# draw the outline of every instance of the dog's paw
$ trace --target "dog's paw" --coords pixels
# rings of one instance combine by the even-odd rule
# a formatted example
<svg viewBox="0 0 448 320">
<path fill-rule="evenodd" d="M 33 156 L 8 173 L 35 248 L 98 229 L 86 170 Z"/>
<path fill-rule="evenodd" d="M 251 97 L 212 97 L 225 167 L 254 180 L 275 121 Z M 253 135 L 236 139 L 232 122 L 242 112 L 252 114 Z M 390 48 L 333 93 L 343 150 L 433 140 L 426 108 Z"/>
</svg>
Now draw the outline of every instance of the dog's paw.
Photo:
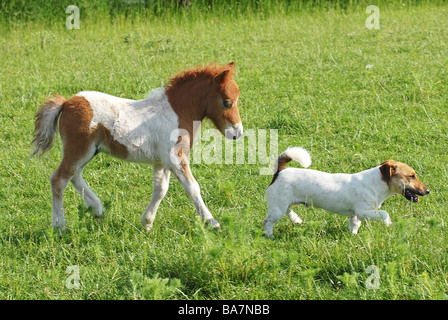
<svg viewBox="0 0 448 320">
<path fill-rule="evenodd" d="M 303 223 L 302 219 L 293 211 L 291 210 L 288 212 L 288 216 L 290 220 L 291 221 L 295 224 L 299 224 L 298 225 Z"/>
<path fill-rule="evenodd" d="M 303 224 L 303 220 L 299 217 L 298 216 L 293 219 L 295 220 L 291 220 L 293 223 L 298 225 Z"/>
</svg>

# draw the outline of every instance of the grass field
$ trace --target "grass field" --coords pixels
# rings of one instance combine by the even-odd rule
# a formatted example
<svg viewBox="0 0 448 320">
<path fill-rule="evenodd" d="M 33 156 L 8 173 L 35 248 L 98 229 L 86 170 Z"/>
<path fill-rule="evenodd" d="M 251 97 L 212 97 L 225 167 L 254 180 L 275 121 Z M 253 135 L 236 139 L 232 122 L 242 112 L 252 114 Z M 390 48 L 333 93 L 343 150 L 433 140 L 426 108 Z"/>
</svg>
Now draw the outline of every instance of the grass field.
<svg viewBox="0 0 448 320">
<path fill-rule="evenodd" d="M 43 19 L 4 18 L 0 26 L 0 144 L 0 299 L 369 299 L 448 299 L 447 178 L 447 125 L 448 7 L 444 3 L 380 4 L 380 30 L 366 28 L 366 5 L 354 5 L 344 9 L 276 10 L 259 13 L 255 9 L 233 15 L 231 10 L 201 15 L 197 10 L 160 17 L 134 15 L 96 16 L 91 12 L 80 11 L 80 29 L 68 30 L 65 25 L 66 13 L 48 23 Z M 71 184 L 66 190 L 64 202 L 67 224 L 71 231 L 60 238 L 51 227 L 51 196 L 49 178 L 62 157 L 59 137 L 53 149 L 41 159 L 30 157 L 35 111 L 44 98 L 57 93 L 69 97 L 81 90 L 96 90 L 123 97 L 141 99 L 153 88 L 159 87 L 178 71 L 210 62 L 226 63 L 236 61 L 236 80 L 241 90 L 240 111 L 245 129 L 277 129 L 279 153 L 290 146 L 302 146 L 311 152 L 312 168 L 325 171 L 354 173 L 377 165 L 389 158 L 409 163 L 432 192 L 419 203 L 412 204 L 399 196 L 387 200 L 382 208 L 390 213 L 393 224 L 389 229 L 379 222 L 363 223 L 357 236 L 349 234 L 347 218 L 316 209 L 296 209 L 305 223 L 297 228 L 285 217 L 276 226 L 274 240 L 264 238 L 262 222 L 267 210 L 263 194 L 272 177 L 259 174 L 260 164 L 192 164 L 192 171 L 199 183 L 204 201 L 223 227 L 220 233 L 203 226 L 197 217 L 191 202 L 176 179 L 171 179 L 170 190 L 160 206 L 153 230 L 148 235 L 140 225 L 140 215 L 149 203 L 152 187 L 152 171 L 150 167 L 125 162 L 100 154 L 86 168 L 83 176 L 105 205 L 105 217 L 97 222 Z"/>
</svg>

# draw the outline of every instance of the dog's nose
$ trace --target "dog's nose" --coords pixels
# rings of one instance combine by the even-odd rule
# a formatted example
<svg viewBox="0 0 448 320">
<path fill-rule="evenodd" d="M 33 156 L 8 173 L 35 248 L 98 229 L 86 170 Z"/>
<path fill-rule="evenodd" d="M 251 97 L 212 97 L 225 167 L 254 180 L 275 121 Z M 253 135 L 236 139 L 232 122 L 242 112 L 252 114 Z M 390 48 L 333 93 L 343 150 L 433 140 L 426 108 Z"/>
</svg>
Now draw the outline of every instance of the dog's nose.
<svg viewBox="0 0 448 320">
<path fill-rule="evenodd" d="M 430 192 L 430 190 L 428 189 L 426 189 L 426 194 L 429 194 Z"/>
</svg>

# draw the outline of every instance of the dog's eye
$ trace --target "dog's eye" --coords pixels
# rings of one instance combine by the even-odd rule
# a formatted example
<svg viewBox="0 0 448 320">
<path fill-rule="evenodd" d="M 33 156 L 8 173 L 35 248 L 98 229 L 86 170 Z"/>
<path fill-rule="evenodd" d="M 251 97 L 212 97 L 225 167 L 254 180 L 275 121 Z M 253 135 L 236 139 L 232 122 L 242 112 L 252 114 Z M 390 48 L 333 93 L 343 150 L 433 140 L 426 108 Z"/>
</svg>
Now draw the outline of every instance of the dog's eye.
<svg viewBox="0 0 448 320">
<path fill-rule="evenodd" d="M 233 104 L 233 101 L 230 99 L 227 99 L 223 100 L 223 106 L 226 108 L 231 108 Z"/>
<path fill-rule="evenodd" d="M 409 178 L 411 179 L 415 179 L 416 178 L 415 175 L 410 175 Z"/>
</svg>

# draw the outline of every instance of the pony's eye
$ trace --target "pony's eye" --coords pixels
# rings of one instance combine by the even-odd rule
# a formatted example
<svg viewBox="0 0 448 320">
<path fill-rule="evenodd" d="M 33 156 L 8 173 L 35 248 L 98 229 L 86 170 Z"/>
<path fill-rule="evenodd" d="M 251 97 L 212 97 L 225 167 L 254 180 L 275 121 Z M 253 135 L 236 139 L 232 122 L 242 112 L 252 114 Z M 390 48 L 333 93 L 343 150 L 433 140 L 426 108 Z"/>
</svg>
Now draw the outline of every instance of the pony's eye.
<svg viewBox="0 0 448 320">
<path fill-rule="evenodd" d="M 226 108 L 231 108 L 233 104 L 233 103 L 231 99 L 225 99 L 227 100 L 223 100 L 223 106 Z"/>
</svg>

